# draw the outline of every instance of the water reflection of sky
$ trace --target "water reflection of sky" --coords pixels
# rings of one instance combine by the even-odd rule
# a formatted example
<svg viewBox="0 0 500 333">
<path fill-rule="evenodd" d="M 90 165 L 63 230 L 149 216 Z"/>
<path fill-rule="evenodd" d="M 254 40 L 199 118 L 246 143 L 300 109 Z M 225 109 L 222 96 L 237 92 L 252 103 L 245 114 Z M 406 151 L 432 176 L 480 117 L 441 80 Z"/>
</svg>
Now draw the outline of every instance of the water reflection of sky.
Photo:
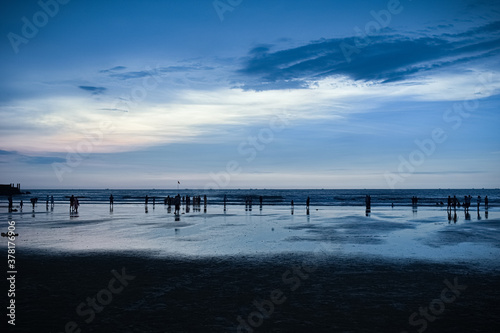
<svg viewBox="0 0 500 333">
<path fill-rule="evenodd" d="M 451 221 L 445 208 L 435 207 L 421 207 L 416 211 L 409 207 L 377 207 L 367 214 L 363 207 L 322 207 L 311 209 L 309 216 L 303 207 L 292 212 L 289 206 L 264 206 L 261 211 L 257 205 L 250 212 L 242 206 L 229 206 L 225 214 L 221 206 L 209 206 L 207 213 L 191 211 L 180 216 L 178 222 L 164 205 L 149 206 L 147 214 L 143 205 L 116 205 L 112 213 L 107 205 L 91 204 L 81 206 L 78 217 L 70 216 L 67 206 L 56 205 L 53 211 L 41 204 L 33 214 L 30 209 L 8 215 L 4 210 L 0 215 L 1 220 L 12 219 L 16 221 L 16 230 L 21 236 L 16 240 L 19 252 L 23 249 L 50 249 L 60 251 L 126 251 L 143 250 L 162 255 L 246 255 L 291 252 L 311 252 L 323 248 L 335 255 L 376 255 L 403 258 L 419 258 L 437 260 L 489 260 L 500 255 L 500 212 L 495 208 L 488 212 L 472 210 L 468 221 L 463 210 L 457 210 L 455 223 L 453 210 Z"/>
</svg>

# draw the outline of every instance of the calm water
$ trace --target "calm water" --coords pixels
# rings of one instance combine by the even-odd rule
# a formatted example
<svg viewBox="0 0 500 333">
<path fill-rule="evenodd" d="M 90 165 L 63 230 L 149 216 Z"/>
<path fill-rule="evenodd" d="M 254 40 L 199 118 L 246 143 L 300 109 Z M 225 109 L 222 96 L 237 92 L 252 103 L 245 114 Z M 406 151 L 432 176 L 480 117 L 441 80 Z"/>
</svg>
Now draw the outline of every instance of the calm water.
<svg viewBox="0 0 500 333">
<path fill-rule="evenodd" d="M 500 219 L 499 190 L 222 190 L 179 190 L 180 195 L 208 195 L 208 210 L 181 209 L 181 214 L 176 215 L 163 204 L 163 197 L 177 195 L 177 190 L 34 190 L 29 194 L 14 197 L 14 202 L 17 209 L 21 198 L 25 203 L 23 211 L 7 213 L 7 197 L 0 198 L 0 221 L 14 220 L 19 234 L 15 244 L 23 251 L 46 249 L 65 252 L 72 251 L 134 251 L 165 255 L 217 256 L 222 255 L 246 255 L 297 252 L 312 252 L 321 249 L 335 256 L 373 255 L 403 258 L 417 258 L 444 261 L 488 262 L 500 256 Z M 448 213 L 446 207 L 436 206 L 436 202 L 445 201 L 448 195 L 462 196 L 466 194 L 483 197 L 483 204 L 480 210 L 473 208 L 468 215 L 461 208 Z M 72 194 L 82 202 L 78 214 L 69 214 L 69 199 Z M 364 202 L 366 193 L 372 196 L 372 212 L 365 212 Z M 143 204 L 145 195 L 157 198 L 157 206 Z M 53 195 L 56 202 L 54 208 L 45 206 L 46 195 Z M 411 209 L 411 196 L 420 197 L 418 209 Z M 245 199 L 252 195 L 254 205 L 253 209 L 245 207 Z M 32 210 L 28 200 L 33 197 L 39 197 L 38 205 Z M 107 205 L 111 192 L 116 200 L 113 211 Z M 304 207 L 307 196 L 312 200 L 309 213 Z M 486 194 L 490 200 L 490 210 L 483 208 Z M 222 205 L 225 194 L 230 205 L 224 210 Z M 259 207 L 259 198 L 262 194 L 264 207 Z M 290 205 L 292 198 L 296 204 L 293 210 Z M 7 242 L 0 242 L 5 247 Z"/>
<path fill-rule="evenodd" d="M 23 189 L 23 191 L 30 191 L 30 194 L 19 195 L 13 199 L 16 206 L 22 199 L 25 205 L 30 203 L 30 198 L 39 197 L 39 204 L 45 201 L 47 195 L 53 195 L 56 202 L 67 202 L 72 194 L 78 197 L 81 204 L 86 202 L 99 203 L 109 202 L 109 197 L 112 193 L 116 204 L 129 204 L 144 202 L 144 198 L 147 194 L 151 200 L 154 196 L 159 204 L 163 202 L 163 198 L 179 194 L 182 196 L 207 195 L 209 204 L 221 204 L 225 194 L 229 205 L 244 204 L 246 197 L 251 196 L 254 205 L 259 204 L 259 197 L 263 196 L 263 205 L 289 205 L 292 199 L 296 205 L 304 205 L 309 195 L 312 206 L 363 206 L 365 202 L 365 195 L 371 195 L 372 201 L 372 206 L 385 206 L 393 204 L 399 206 L 411 206 L 411 197 L 418 196 L 420 206 L 435 206 L 439 202 L 446 204 L 448 195 L 455 195 L 462 202 L 465 195 L 470 195 L 474 198 L 472 202 L 475 206 L 477 195 L 481 196 L 483 205 L 485 196 L 488 196 L 490 207 L 500 206 L 500 189 L 438 189 L 416 190 L 267 190 L 263 189 L 253 190 L 198 190 L 194 189 L 166 190 L 147 189 L 141 190 L 121 190 L 117 189 L 95 190 L 82 189 L 68 190 L 59 190 L 55 189 L 45 190 L 35 190 Z M 0 205 L 7 204 L 7 196 L 0 196 Z"/>
</svg>

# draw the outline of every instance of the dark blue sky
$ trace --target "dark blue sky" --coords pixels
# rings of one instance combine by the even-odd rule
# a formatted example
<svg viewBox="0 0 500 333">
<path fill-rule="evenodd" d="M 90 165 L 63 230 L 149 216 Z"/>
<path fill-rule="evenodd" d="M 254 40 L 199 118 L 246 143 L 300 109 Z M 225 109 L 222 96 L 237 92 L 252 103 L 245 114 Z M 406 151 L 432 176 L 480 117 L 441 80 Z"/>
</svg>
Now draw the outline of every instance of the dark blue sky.
<svg viewBox="0 0 500 333">
<path fill-rule="evenodd" d="M 240 0 L 134 1 L 40 1 L 5 2 L 1 3 L 0 82 L 0 183 L 22 182 L 24 187 L 174 188 L 178 181 L 191 188 L 395 188 L 500 187 L 500 117 L 500 7 L 497 1 L 259 1 Z"/>
</svg>

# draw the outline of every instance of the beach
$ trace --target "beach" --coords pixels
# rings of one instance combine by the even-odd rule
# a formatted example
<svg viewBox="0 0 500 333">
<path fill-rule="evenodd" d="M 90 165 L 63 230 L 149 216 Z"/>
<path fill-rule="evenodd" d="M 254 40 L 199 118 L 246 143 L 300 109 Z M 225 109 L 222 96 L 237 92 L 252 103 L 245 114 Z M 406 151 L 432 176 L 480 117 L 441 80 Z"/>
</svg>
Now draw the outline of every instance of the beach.
<svg viewBox="0 0 500 333">
<path fill-rule="evenodd" d="M 499 319 L 500 275 L 498 270 L 485 271 L 463 264 L 441 264 L 410 260 L 381 260 L 362 258 L 337 259 L 326 256 L 315 257 L 291 254 L 270 256 L 202 258 L 152 258 L 146 255 L 121 253 L 56 255 L 44 253 L 32 253 L 19 256 L 19 271 L 17 305 L 17 323 L 12 332 L 64 332 L 67 323 L 75 322 L 74 331 L 91 332 L 295 332 L 317 331 L 322 332 L 414 332 L 425 327 L 427 332 L 496 332 L 500 326 Z M 444 295 L 453 302 L 432 304 L 437 315 L 429 314 L 431 321 L 420 315 L 414 319 L 420 323 L 413 326 L 409 324 L 409 317 L 421 307 L 429 308 L 431 303 L 440 299 L 443 289 L 447 287 L 446 280 L 453 284 L 458 283 L 458 296 L 451 291 Z M 101 291 L 107 289 L 110 281 L 114 276 L 111 270 L 125 273 L 129 279 L 122 291 L 108 300 Z M 86 314 L 81 316 L 76 312 L 79 305 L 99 294 L 106 305 L 89 323 L 88 304 L 81 308 Z M 271 299 L 278 300 L 273 309 L 268 305 Z"/>
<path fill-rule="evenodd" d="M 111 208 L 104 200 L 84 201 L 77 213 L 69 213 L 69 203 L 57 201 L 53 208 L 40 202 L 35 208 L 9 213 L 3 207 L 0 213 L 2 220 L 15 221 L 16 240 L 15 326 L 3 323 L 12 332 L 302 332 L 310 331 L 327 332 L 495 332 L 499 330 L 500 264 L 500 212 L 496 206 L 479 210 L 471 209 L 468 216 L 463 210 L 436 206 L 378 205 L 375 197 L 375 204 L 369 212 L 362 205 L 313 205 L 307 210 L 304 204 L 245 205 L 234 203 L 225 207 L 218 202 L 194 210 L 183 207 L 179 216 L 158 200 L 155 205 L 120 201 Z M 2 251 L 7 254 L 7 240 L 2 236 Z M 3 290 L 10 289 L 5 279 Z"/>
</svg>

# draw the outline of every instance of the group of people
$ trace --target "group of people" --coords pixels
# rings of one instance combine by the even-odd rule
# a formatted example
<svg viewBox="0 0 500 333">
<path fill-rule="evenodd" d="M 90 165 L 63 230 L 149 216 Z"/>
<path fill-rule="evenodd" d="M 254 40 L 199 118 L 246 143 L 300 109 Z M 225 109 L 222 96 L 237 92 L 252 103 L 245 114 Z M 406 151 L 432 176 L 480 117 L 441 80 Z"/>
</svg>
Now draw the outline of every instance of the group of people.
<svg viewBox="0 0 500 333">
<path fill-rule="evenodd" d="M 8 211 L 10 212 L 14 212 L 18 209 L 14 209 L 12 195 L 9 195 L 8 200 Z M 30 200 L 32 207 L 33 212 L 38 201 L 38 200 L 37 196 L 32 198 L 30 198 Z M 51 209 L 55 208 L 54 207 L 54 197 L 52 196 L 50 197 Z M 21 211 L 23 210 L 24 203 L 21 199 L 20 202 L 19 206 Z M 49 197 L 47 194 L 46 205 L 47 210 L 48 210 L 49 204 Z"/>
<path fill-rule="evenodd" d="M 310 203 L 310 197 L 308 196 L 306 200 L 306 215 L 309 215 Z M 294 200 L 291 200 L 291 214 L 294 215 Z M 262 201 L 261 204 L 262 206 Z"/>
<path fill-rule="evenodd" d="M 250 211 L 253 204 L 253 197 L 251 196 L 246 196 L 245 199 L 245 205 L 247 209 L 248 207 Z M 259 204 L 262 209 L 263 200 L 263 196 L 259 196 Z M 227 196 L 225 194 L 224 196 L 224 208 L 225 208 L 227 200 Z"/>
<path fill-rule="evenodd" d="M 54 198 L 52 194 L 50 197 L 50 206 L 52 210 L 53 208 L 55 203 Z M 48 209 L 49 205 L 49 195 L 47 195 L 46 198 L 46 209 Z"/>
<path fill-rule="evenodd" d="M 457 206 L 458 207 L 462 207 L 467 211 L 468 211 L 471 205 L 472 198 L 471 195 L 467 195 L 469 196 L 464 196 L 464 200 L 462 204 L 454 195 L 452 199 L 451 196 L 448 196 L 448 200 L 447 204 L 448 210 L 451 210 L 452 206 L 455 210 Z M 481 196 L 478 195 L 477 200 L 477 208 L 479 211 L 482 200 Z M 486 196 L 484 200 L 484 205 L 486 210 L 488 209 L 489 203 L 488 196 Z"/>
<path fill-rule="evenodd" d="M 79 201 L 73 194 L 70 198 L 70 212 L 71 214 L 76 213 L 74 214 L 78 213 Z M 52 194 L 51 196 L 47 195 L 46 198 L 46 209 L 48 210 L 49 206 L 49 202 L 52 210 L 54 209 L 55 203 L 54 197 Z M 30 199 L 32 206 L 33 211 L 35 210 L 35 206 L 39 200 L 37 199 L 39 198 L 35 197 Z M 22 211 L 23 204 L 23 201 L 21 199 L 20 203 L 20 207 Z"/>
<path fill-rule="evenodd" d="M 179 215 L 182 205 L 186 205 L 186 211 L 189 212 L 189 208 L 192 204 L 195 211 L 201 206 L 202 198 L 201 196 L 193 196 L 192 198 L 189 196 L 183 196 L 181 197 L 179 193 L 177 196 L 173 197 L 169 196 L 165 197 L 163 201 L 164 205 L 168 206 L 168 210 L 170 211 L 171 207 L 174 206 L 174 214 Z M 207 199 L 206 194 L 203 198 L 205 212 L 207 205 Z M 147 211 L 147 207 L 149 200 L 148 194 L 145 198 L 146 211 Z M 155 204 L 155 199 L 153 196 L 153 208 Z"/>
<path fill-rule="evenodd" d="M 70 213 L 77 214 L 78 212 L 79 202 L 78 198 L 73 195 L 70 198 Z"/>
</svg>

